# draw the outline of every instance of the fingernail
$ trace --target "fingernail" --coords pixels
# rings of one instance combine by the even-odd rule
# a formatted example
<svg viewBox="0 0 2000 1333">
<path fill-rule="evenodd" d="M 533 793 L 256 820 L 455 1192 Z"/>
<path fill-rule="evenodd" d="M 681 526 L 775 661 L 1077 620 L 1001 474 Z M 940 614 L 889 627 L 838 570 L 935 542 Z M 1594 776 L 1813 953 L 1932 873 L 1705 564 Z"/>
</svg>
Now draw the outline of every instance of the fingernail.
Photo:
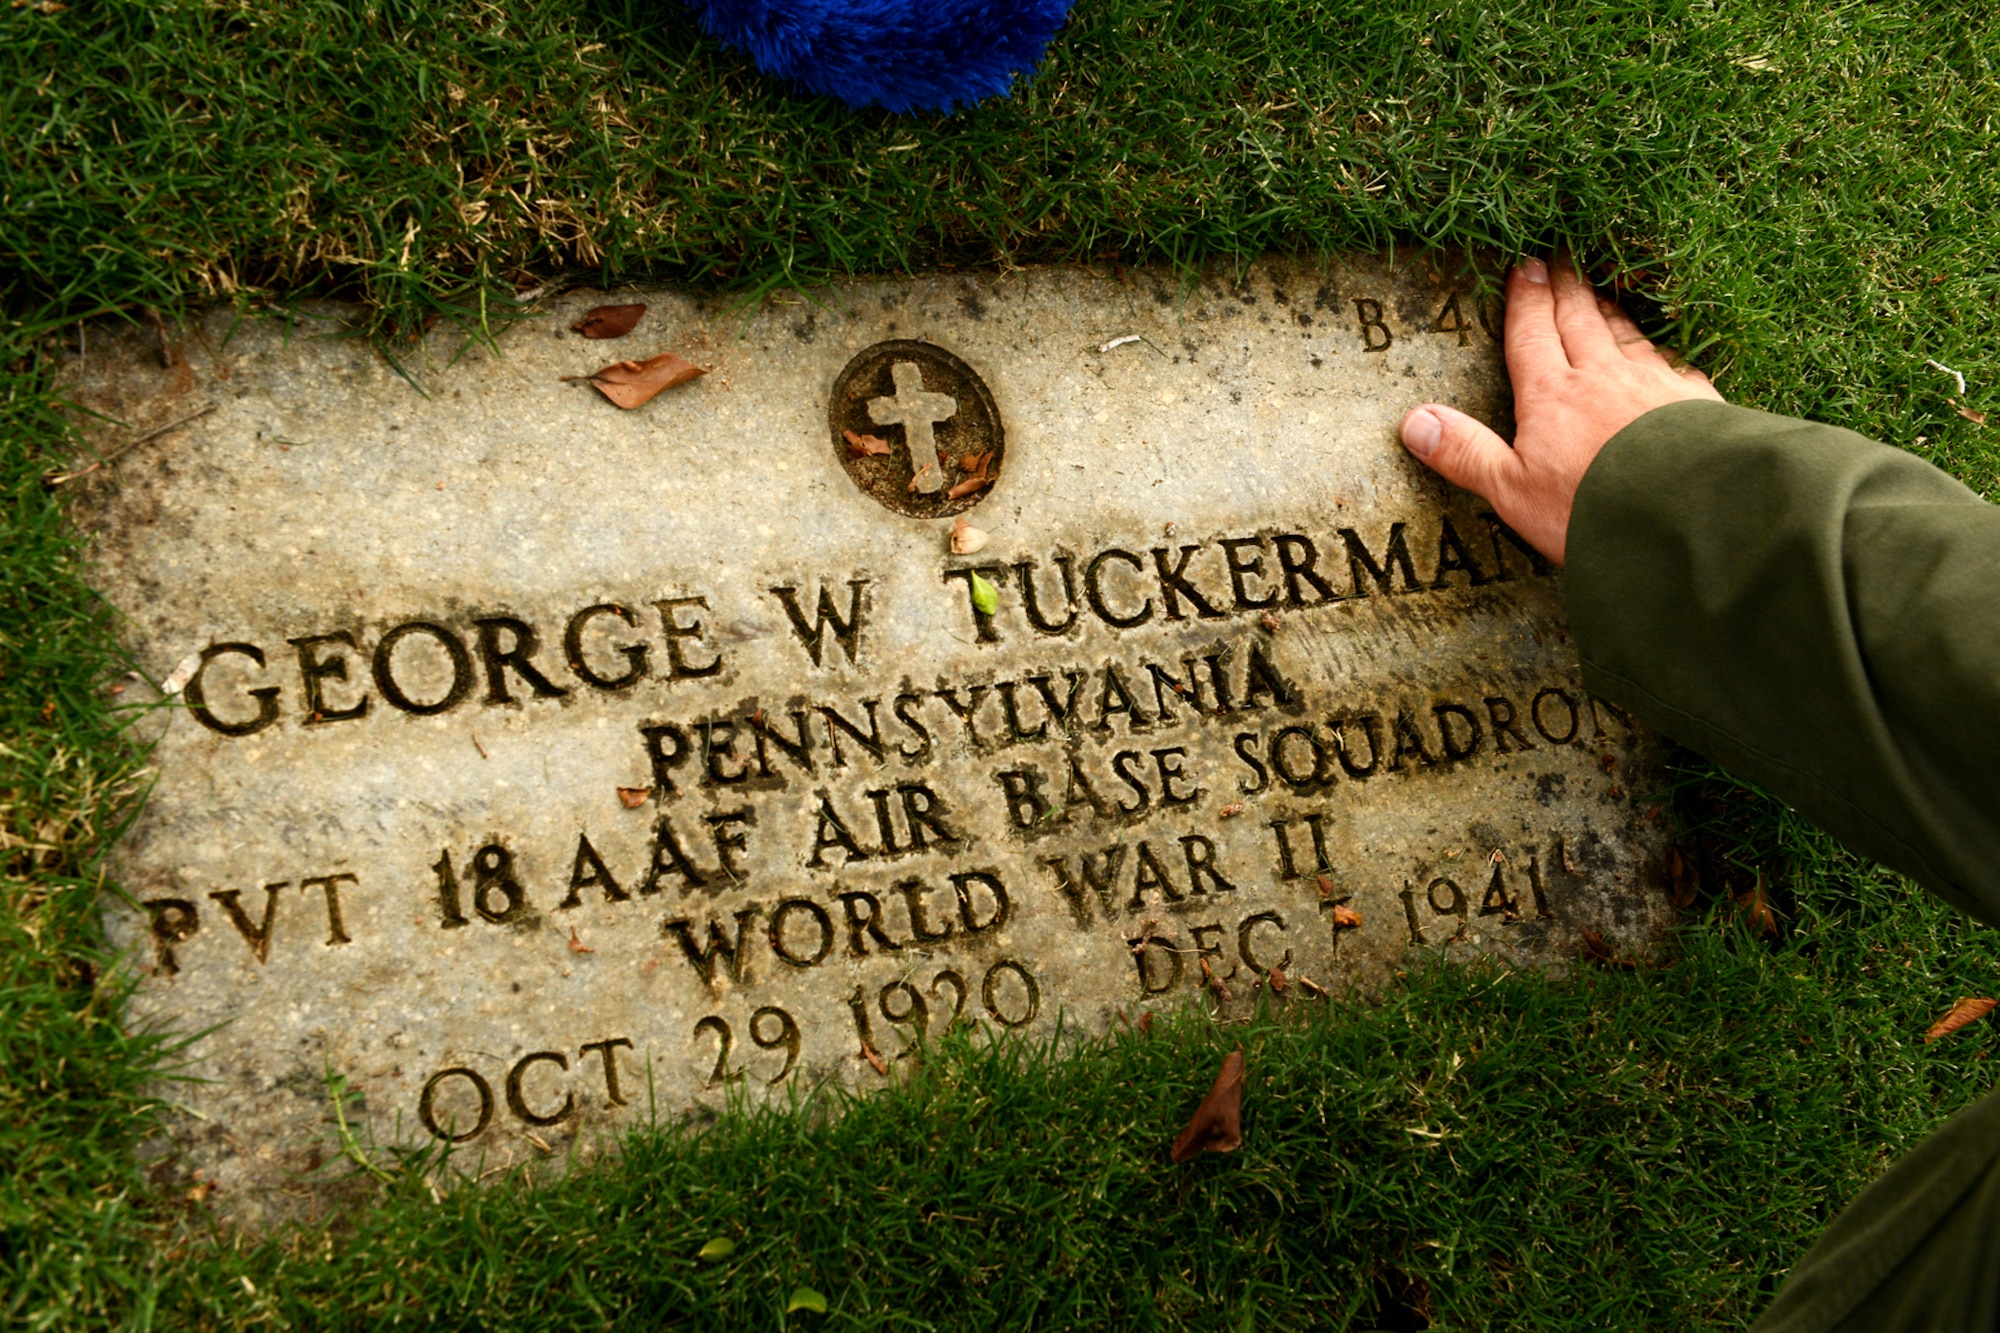
<svg viewBox="0 0 2000 1333">
<path fill-rule="evenodd" d="M 1548 285 L 1549 275 L 1546 263 L 1538 258 L 1527 258 L 1519 267 L 1523 277 L 1531 283 L 1538 285 Z"/>
<path fill-rule="evenodd" d="M 1426 407 L 1411 411 L 1402 423 L 1401 436 L 1406 448 L 1420 459 L 1428 460 L 1438 447 L 1442 432 L 1442 421 Z"/>
</svg>

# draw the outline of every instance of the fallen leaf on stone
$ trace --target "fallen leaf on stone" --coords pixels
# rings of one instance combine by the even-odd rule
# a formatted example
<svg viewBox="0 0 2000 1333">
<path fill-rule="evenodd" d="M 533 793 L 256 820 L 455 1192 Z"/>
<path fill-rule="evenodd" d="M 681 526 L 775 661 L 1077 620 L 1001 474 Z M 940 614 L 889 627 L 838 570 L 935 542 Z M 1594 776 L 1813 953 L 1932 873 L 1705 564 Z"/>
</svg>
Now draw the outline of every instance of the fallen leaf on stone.
<svg viewBox="0 0 2000 1333">
<path fill-rule="evenodd" d="M 965 479 L 948 488 L 946 494 L 948 499 L 955 500 L 974 493 L 993 484 L 998 478 L 982 473 Z"/>
<path fill-rule="evenodd" d="M 1286 988 L 1286 980 L 1281 969 L 1273 966 L 1269 971 L 1268 980 L 1273 992 L 1282 995 Z"/>
<path fill-rule="evenodd" d="M 1960 997 L 1955 1003 L 1951 1010 L 1929 1027 L 1923 1035 L 1923 1040 L 1927 1043 L 1951 1034 L 1987 1015 L 2000 1003 L 1991 998 Z"/>
<path fill-rule="evenodd" d="M 787 1314 L 803 1310 L 823 1314 L 827 1312 L 828 1306 L 825 1296 L 810 1287 L 800 1286 L 794 1290 L 790 1297 L 786 1310 Z"/>
<path fill-rule="evenodd" d="M 864 1040 L 861 1044 L 861 1054 L 878 1074 L 886 1076 L 888 1072 L 887 1064 L 879 1052 L 874 1049 L 871 1044 Z"/>
<path fill-rule="evenodd" d="M 953 554 L 964 555 L 976 553 L 987 545 L 989 538 L 986 532 L 969 524 L 962 514 L 956 520 L 950 535 L 950 548 Z"/>
<path fill-rule="evenodd" d="M 847 443 L 851 454 L 856 457 L 888 455 L 891 451 L 891 445 L 885 440 L 876 436 L 861 434 L 850 429 L 843 431 L 843 437 Z"/>
<path fill-rule="evenodd" d="M 1329 876 L 1321 874 L 1315 877 L 1318 889 L 1322 898 L 1330 897 L 1334 891 L 1334 886 Z"/>
<path fill-rule="evenodd" d="M 1359 928 L 1363 922 L 1359 913 L 1344 904 L 1336 904 L 1333 909 L 1333 925 L 1334 929 L 1353 928 Z"/>
<path fill-rule="evenodd" d="M 963 455 L 958 461 L 961 468 L 967 475 L 947 490 L 947 499 L 962 498 L 994 483 L 998 478 L 989 473 L 989 466 L 994 455 L 993 451 L 987 451 L 974 455 Z"/>
<path fill-rule="evenodd" d="M 594 948 L 585 945 L 581 942 L 576 928 L 572 926 L 568 947 L 572 952 L 582 954 L 595 952 Z"/>
<path fill-rule="evenodd" d="M 653 789 L 649 787 L 621 787 L 617 788 L 618 797 L 623 806 L 628 809 L 639 809 L 650 797 Z"/>
<path fill-rule="evenodd" d="M 705 1243 L 698 1253 L 698 1257 L 705 1260 L 717 1260 L 726 1258 L 735 1251 L 736 1245 L 734 1241 L 725 1237 L 717 1237 Z"/>
<path fill-rule="evenodd" d="M 1962 407 L 1958 409 L 1959 415 L 1976 425 L 1983 426 L 1986 422 L 1987 418 L 1984 412 L 1974 409 Z"/>
<path fill-rule="evenodd" d="M 915 493 L 933 470 L 933 464 L 925 463 L 915 471 L 906 488 L 910 493 Z"/>
<path fill-rule="evenodd" d="M 618 407 L 629 410 L 639 407 L 663 390 L 695 380 L 708 372 L 669 352 L 641 361 L 630 360 L 614 363 L 588 375 L 562 377 L 565 382 L 581 380 L 591 383 Z"/>
<path fill-rule="evenodd" d="M 998 593 L 995 587 L 976 572 L 971 573 L 971 595 L 974 609 L 982 614 L 990 616 L 996 613 L 998 608 Z"/>
<path fill-rule="evenodd" d="M 601 340 L 623 337 L 634 329 L 649 308 L 643 303 L 600 306 L 592 309 L 571 327 L 573 331 L 588 339 Z"/>
<path fill-rule="evenodd" d="M 1203 958 L 1200 963 L 1200 968 L 1207 986 L 1220 1002 L 1227 1003 L 1233 1001 L 1234 995 L 1223 979 L 1214 973 L 1207 959 Z"/>
<path fill-rule="evenodd" d="M 1172 1160 L 1178 1164 L 1185 1163 L 1203 1151 L 1233 1152 L 1241 1145 L 1241 1098 L 1244 1069 L 1243 1053 L 1238 1049 L 1226 1056 L 1212 1087 L 1172 1146 Z"/>
<path fill-rule="evenodd" d="M 1267 632 L 1276 633 L 1280 627 L 1280 620 L 1274 613 L 1267 611 L 1260 615 L 1259 622 Z"/>
<path fill-rule="evenodd" d="M 162 683 L 163 695 L 170 696 L 180 694 L 202 666 L 202 655 L 199 651 L 187 655 L 179 662 Z"/>
<path fill-rule="evenodd" d="M 1634 960 L 1620 957 L 1600 933 L 1586 927 L 1579 930 L 1580 944 L 1579 952 L 1586 961 L 1609 968 L 1621 970 L 1635 969 L 1638 965 Z"/>
<path fill-rule="evenodd" d="M 1218 812 L 1219 818 L 1228 818 L 1241 814 L 1245 808 L 1243 802 L 1235 802 L 1224 806 Z"/>
</svg>

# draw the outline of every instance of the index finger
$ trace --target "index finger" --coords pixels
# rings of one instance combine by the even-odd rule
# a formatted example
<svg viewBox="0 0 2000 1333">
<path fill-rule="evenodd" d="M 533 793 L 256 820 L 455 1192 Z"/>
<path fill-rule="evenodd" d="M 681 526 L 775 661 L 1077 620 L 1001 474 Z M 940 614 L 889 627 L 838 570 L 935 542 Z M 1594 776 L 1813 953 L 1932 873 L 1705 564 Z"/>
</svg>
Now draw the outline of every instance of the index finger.
<svg viewBox="0 0 2000 1333">
<path fill-rule="evenodd" d="M 1546 378 L 1571 368 L 1555 321 L 1555 303 L 1546 262 L 1530 257 L 1517 266 L 1508 277 L 1503 347 L 1510 377 L 1516 384 Z"/>
</svg>

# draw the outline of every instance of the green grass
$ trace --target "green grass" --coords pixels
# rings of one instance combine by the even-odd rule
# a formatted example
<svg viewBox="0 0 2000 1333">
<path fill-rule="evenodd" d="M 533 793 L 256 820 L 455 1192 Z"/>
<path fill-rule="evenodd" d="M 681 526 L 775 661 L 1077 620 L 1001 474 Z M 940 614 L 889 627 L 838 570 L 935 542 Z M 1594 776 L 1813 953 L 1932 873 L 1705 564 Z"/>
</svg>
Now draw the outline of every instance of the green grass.
<svg viewBox="0 0 2000 1333">
<path fill-rule="evenodd" d="M 1008 101 L 949 118 L 898 120 L 792 98 L 695 34 L 673 0 L 401 0 L 397 3 L 77 0 L 0 9 L 0 562 L 0 1318 L 12 1324 L 584 1326 L 612 1322 L 775 1328 L 792 1286 L 824 1290 L 832 1310 L 792 1326 L 1586 1329 L 1743 1326 L 1826 1219 L 1888 1160 L 1991 1085 L 1988 1024 L 1929 1048 L 1915 1036 L 1954 996 L 2000 990 L 1994 937 L 1845 855 L 1783 808 L 1691 767 L 1679 805 L 1718 882 L 1764 871 L 1791 919 L 1775 943 L 1698 911 L 1670 967 L 1546 980 L 1423 970 L 1373 1006 L 1219 1032 L 1193 1020 L 1056 1061 L 1023 1049 L 947 1045 L 912 1085 L 833 1118 L 768 1113 L 634 1135 L 621 1160 L 538 1192 L 503 1184 L 443 1201 L 406 1179 L 329 1230 L 253 1242 L 210 1237 L 199 1207 L 146 1181 L 147 1075 L 171 1050 L 118 1029 L 91 914 L 103 850 L 143 782 L 102 687 L 123 667 L 44 473 L 74 456 L 51 385 L 78 318 L 219 300 L 261 309 L 329 293 L 365 299 L 385 340 L 440 314 L 469 325 L 549 277 L 675 278 L 744 292 L 869 269 L 1061 259 L 1227 263 L 1267 249 L 1486 248 L 1508 257 L 1563 242 L 1635 291 L 1653 328 L 1691 348 L 1737 400 L 1836 422 L 1921 451 L 1989 494 L 2000 482 L 1995 433 L 1960 416 L 1933 358 L 1967 374 L 1972 407 L 1998 411 L 1996 31 L 1982 5 L 1515 3 L 1083 0 L 1036 81 Z M 1163 1147 L 1235 1042 L 1251 1056 L 1244 1151 L 1173 1169 Z M 693 1257 L 715 1235 L 740 1241 L 725 1262 Z"/>
</svg>

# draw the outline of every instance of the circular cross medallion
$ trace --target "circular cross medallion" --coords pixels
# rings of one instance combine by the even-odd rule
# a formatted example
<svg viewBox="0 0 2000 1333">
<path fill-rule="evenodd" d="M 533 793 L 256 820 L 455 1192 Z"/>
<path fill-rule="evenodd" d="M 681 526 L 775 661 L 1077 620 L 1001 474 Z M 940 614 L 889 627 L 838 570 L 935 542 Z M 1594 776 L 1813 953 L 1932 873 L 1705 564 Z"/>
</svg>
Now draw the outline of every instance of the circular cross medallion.
<svg viewBox="0 0 2000 1333">
<path fill-rule="evenodd" d="M 828 410 L 833 448 L 853 482 L 866 494 L 894 512 L 925 518 L 948 517 L 977 505 L 996 485 L 1004 455 L 1003 427 L 991 392 L 979 374 L 962 359 L 930 343 L 893 339 L 867 347 L 851 359 L 835 381 Z"/>
</svg>

